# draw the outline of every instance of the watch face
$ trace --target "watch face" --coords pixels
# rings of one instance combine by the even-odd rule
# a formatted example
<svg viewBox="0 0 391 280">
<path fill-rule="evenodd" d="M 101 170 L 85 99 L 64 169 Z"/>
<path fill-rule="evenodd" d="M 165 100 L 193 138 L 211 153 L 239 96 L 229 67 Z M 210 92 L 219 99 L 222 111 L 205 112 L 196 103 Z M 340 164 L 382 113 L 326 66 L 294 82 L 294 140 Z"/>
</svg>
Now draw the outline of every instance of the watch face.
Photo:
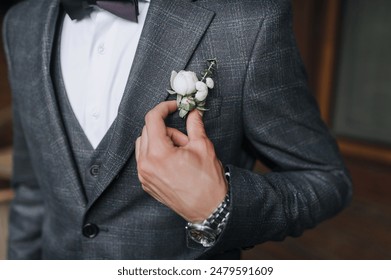
<svg viewBox="0 0 391 280">
<path fill-rule="evenodd" d="M 212 246 L 215 242 L 216 241 L 215 234 L 211 233 L 206 230 L 198 229 L 190 229 L 189 232 L 190 237 L 195 241 L 198 243 L 201 243 L 204 247 L 208 247 Z"/>
</svg>

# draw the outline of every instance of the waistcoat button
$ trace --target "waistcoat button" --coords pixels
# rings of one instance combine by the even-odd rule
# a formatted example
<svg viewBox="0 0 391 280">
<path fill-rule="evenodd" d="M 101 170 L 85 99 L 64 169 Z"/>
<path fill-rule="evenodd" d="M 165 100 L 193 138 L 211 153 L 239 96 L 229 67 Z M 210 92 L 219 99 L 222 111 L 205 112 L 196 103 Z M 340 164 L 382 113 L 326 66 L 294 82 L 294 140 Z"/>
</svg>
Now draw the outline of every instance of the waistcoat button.
<svg viewBox="0 0 391 280">
<path fill-rule="evenodd" d="M 99 175 L 100 167 L 99 165 L 93 165 L 92 167 L 91 165 L 90 172 L 90 173 L 93 177 L 97 177 Z"/>
<path fill-rule="evenodd" d="M 84 236 L 88 238 L 94 238 L 98 235 L 99 231 L 99 227 L 98 226 L 94 224 L 89 223 L 85 225 L 84 226 L 82 231 Z"/>
</svg>

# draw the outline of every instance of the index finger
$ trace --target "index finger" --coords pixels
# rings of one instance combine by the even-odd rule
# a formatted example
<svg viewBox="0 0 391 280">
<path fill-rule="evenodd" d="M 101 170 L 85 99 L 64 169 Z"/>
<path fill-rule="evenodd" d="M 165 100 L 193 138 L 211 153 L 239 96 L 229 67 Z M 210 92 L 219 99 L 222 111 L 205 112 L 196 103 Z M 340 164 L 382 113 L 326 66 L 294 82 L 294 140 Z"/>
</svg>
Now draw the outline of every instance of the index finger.
<svg viewBox="0 0 391 280">
<path fill-rule="evenodd" d="M 145 118 L 145 122 L 149 138 L 153 139 L 157 139 L 162 138 L 167 139 L 167 135 L 166 126 L 164 121 L 167 116 L 177 110 L 177 105 L 176 101 L 165 101 L 155 106 L 152 110 L 148 112 Z"/>
</svg>

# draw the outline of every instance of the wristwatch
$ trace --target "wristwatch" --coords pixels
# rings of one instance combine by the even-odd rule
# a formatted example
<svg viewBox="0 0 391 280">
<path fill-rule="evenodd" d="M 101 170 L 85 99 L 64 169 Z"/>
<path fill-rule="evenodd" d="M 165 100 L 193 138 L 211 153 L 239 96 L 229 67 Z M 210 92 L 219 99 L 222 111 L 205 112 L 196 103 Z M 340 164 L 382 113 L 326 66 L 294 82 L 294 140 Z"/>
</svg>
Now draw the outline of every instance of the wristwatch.
<svg viewBox="0 0 391 280">
<path fill-rule="evenodd" d="M 214 245 L 218 237 L 225 227 L 229 216 L 230 197 L 229 190 L 223 201 L 207 219 L 199 223 L 194 223 L 188 222 L 186 228 L 188 236 L 194 241 L 206 247 L 210 247 Z"/>
</svg>

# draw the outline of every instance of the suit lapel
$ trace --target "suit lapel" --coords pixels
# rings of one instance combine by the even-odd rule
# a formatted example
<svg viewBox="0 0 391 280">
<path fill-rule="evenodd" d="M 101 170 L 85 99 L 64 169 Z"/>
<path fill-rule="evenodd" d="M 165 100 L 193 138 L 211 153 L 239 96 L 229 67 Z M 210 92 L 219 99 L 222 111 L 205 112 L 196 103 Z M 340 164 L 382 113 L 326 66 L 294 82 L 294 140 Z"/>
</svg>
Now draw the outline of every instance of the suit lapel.
<svg viewBox="0 0 391 280">
<path fill-rule="evenodd" d="M 42 92 L 44 96 L 45 108 L 41 109 L 45 112 L 41 115 L 43 125 L 42 127 L 47 130 L 46 133 L 50 142 L 49 148 L 52 148 L 52 153 L 57 156 L 62 167 L 62 172 L 61 177 L 65 179 L 76 202 L 78 202 L 80 206 L 86 206 L 87 202 L 79 176 L 76 169 L 74 160 L 71 153 L 71 149 L 61 120 L 61 117 L 57 102 L 50 71 L 51 67 L 51 61 L 54 43 L 54 39 L 56 31 L 56 25 L 59 15 L 59 0 L 55 1 L 49 1 L 48 8 L 47 17 L 44 25 L 41 43 L 41 47 L 42 51 L 41 55 L 41 73 L 43 73 L 43 82 L 44 88 Z"/>
<path fill-rule="evenodd" d="M 153 0 L 150 5 L 143 31 L 141 36 L 120 108 L 108 149 L 104 157 L 100 176 L 89 205 L 93 203 L 109 185 L 127 161 L 133 154 L 136 139 L 141 133 L 146 113 L 159 103 L 167 99 L 167 90 L 172 69 L 178 71 L 186 68 L 187 64 L 203 35 L 214 17 L 214 13 L 198 6 L 188 0 Z"/>
</svg>

